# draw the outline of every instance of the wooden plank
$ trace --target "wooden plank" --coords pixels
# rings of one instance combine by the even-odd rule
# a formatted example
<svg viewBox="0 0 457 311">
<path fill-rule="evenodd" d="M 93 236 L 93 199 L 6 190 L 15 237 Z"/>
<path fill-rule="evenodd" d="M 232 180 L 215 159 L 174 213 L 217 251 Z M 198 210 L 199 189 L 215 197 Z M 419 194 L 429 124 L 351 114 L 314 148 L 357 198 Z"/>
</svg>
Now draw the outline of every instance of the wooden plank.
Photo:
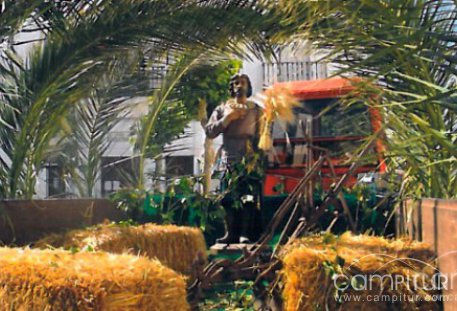
<svg viewBox="0 0 457 311">
<path fill-rule="evenodd" d="M 210 252 L 209 250 L 210 255 L 231 255 L 242 254 L 246 251 L 256 248 L 259 245 L 253 244 L 246 244 L 239 243 L 235 244 L 214 244 L 214 245 L 210 247 Z M 265 251 L 270 249 L 272 248 L 267 245 L 264 247 Z"/>
</svg>

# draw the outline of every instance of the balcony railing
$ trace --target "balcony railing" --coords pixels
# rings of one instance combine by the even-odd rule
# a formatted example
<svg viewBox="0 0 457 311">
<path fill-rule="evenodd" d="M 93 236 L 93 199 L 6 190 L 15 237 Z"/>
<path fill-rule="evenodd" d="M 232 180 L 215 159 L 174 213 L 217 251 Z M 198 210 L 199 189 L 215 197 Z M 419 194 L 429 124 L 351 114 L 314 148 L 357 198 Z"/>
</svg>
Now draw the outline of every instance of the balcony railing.
<svg viewBox="0 0 457 311">
<path fill-rule="evenodd" d="M 277 82 L 293 81 L 302 80 L 311 80 L 325 78 L 328 76 L 328 69 L 326 63 L 318 62 L 312 62 L 300 61 L 298 62 L 285 62 L 267 63 L 263 63 L 263 82 L 264 86 L 269 86 Z"/>
</svg>

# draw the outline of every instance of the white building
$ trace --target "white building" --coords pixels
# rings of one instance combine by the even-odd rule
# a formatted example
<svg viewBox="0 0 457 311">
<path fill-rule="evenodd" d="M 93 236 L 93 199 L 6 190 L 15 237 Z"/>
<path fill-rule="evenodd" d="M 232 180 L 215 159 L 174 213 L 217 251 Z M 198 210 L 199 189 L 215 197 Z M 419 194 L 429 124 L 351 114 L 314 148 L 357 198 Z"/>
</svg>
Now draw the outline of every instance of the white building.
<svg viewBox="0 0 457 311">
<path fill-rule="evenodd" d="M 266 87 L 276 82 L 302 80 L 310 80 L 328 77 L 328 66 L 324 63 L 318 62 L 317 56 L 312 54 L 305 44 L 301 46 L 288 47 L 277 52 L 277 60 L 272 62 L 254 61 L 243 61 L 242 73 L 247 74 L 251 80 L 254 93 L 260 92 Z M 148 109 L 146 105 L 139 104 L 124 118 L 115 126 L 109 136 L 111 143 L 110 147 L 103 156 L 100 177 L 96 184 L 93 194 L 97 197 L 103 197 L 126 185 L 122 178 L 126 171 L 133 170 L 131 166 L 133 153 L 133 148 L 129 140 L 131 127 Z M 202 164 L 205 134 L 199 122 L 193 121 L 187 127 L 183 136 L 167 145 L 173 147 L 180 146 L 180 150 L 166 153 L 162 159 L 156 161 L 147 160 L 146 173 L 157 173 L 165 176 L 159 183 L 153 184 L 151 177 L 146 178 L 148 187 L 159 186 L 163 191 L 165 182 L 164 180 L 173 175 L 197 175 L 202 173 Z M 79 195 L 74 184 L 63 176 L 61 168 L 51 163 L 41 170 L 35 196 L 41 198 Z M 221 143 L 220 136 L 214 143 L 216 150 Z M 136 99 L 141 102 L 141 98 Z"/>
</svg>

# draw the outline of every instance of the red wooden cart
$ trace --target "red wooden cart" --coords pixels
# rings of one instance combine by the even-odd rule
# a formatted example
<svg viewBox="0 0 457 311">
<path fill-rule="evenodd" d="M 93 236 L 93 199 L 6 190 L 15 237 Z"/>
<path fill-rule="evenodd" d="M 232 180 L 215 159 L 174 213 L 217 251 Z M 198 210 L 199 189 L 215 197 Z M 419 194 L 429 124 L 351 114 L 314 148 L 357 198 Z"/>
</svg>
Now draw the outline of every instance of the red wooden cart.
<svg viewBox="0 0 457 311">
<path fill-rule="evenodd" d="M 324 189 L 328 189 L 334 179 L 331 174 L 332 165 L 337 176 L 343 175 L 348 170 L 353 154 L 361 145 L 366 138 L 381 128 L 381 117 L 379 111 L 358 100 L 355 91 L 355 84 L 364 81 L 359 78 L 346 78 L 336 77 L 327 79 L 278 83 L 279 86 L 287 87 L 301 103 L 300 107 L 296 109 L 297 121 L 293 124 L 281 126 L 277 121 L 273 127 L 273 140 L 274 152 L 270 156 L 264 186 L 264 194 L 268 196 L 291 192 L 313 162 L 324 149 L 328 152 L 332 163 L 324 163 L 319 177 L 319 181 Z M 354 176 L 349 177 L 345 186 L 353 186 L 357 181 L 357 175 L 365 173 L 382 173 L 386 170 L 382 155 L 383 147 L 382 142 L 378 138 L 365 163 L 357 169 Z M 351 97 L 354 103 L 348 106 L 339 104 L 339 99 L 346 96 Z"/>
</svg>

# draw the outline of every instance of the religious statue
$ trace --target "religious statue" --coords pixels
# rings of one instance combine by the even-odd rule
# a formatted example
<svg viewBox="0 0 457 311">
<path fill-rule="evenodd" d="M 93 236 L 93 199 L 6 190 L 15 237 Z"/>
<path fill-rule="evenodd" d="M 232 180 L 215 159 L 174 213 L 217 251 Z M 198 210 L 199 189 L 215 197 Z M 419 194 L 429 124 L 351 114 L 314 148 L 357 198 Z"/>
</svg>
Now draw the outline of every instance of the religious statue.
<svg viewBox="0 0 457 311">
<path fill-rule="evenodd" d="M 244 74 L 237 74 L 231 78 L 229 90 L 231 98 L 214 109 L 205 128 L 207 137 L 214 138 L 223 133 L 222 151 L 225 155 L 226 165 L 221 183 L 221 188 L 224 192 L 224 196 L 221 202 L 226 214 L 225 218 L 226 232 L 223 238 L 218 239 L 217 243 L 227 244 L 236 243 L 247 243 L 257 239 L 261 231 L 260 209 L 262 197 L 263 165 L 262 151 L 258 148 L 260 133 L 260 120 L 263 111 L 249 98 L 252 94 L 252 87 L 249 77 Z"/>
</svg>

